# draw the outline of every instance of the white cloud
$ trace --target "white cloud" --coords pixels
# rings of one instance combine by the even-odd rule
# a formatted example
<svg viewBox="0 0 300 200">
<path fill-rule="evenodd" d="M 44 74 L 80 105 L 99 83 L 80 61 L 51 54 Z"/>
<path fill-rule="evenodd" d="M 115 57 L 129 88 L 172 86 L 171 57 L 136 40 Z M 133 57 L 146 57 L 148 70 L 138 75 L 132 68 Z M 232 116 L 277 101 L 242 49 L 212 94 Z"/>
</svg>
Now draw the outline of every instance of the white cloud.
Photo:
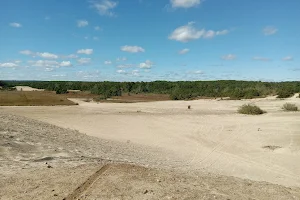
<svg viewBox="0 0 300 200">
<path fill-rule="evenodd" d="M 103 62 L 105 63 L 103 64 L 107 65 L 111 65 L 112 63 L 112 61 L 108 60 Z"/>
<path fill-rule="evenodd" d="M 8 24 L 12 27 L 17 28 L 21 28 L 23 26 L 19 23 L 13 22 L 15 23 L 12 23 Z"/>
<path fill-rule="evenodd" d="M 281 60 L 288 61 L 292 61 L 293 59 L 293 57 L 291 56 L 287 56 L 285 57 Z"/>
<path fill-rule="evenodd" d="M 71 67 L 72 65 L 73 64 L 69 61 L 62 61 L 60 64 L 61 67 Z"/>
<path fill-rule="evenodd" d="M 76 52 L 79 54 L 84 54 L 88 55 L 93 54 L 93 49 L 81 49 Z"/>
<path fill-rule="evenodd" d="M 40 53 L 42 52 L 36 52 L 36 53 L 29 50 L 24 50 L 19 52 L 21 53 L 21 54 L 35 57 L 36 56 L 46 59 L 58 59 L 59 57 L 60 56 L 50 53 L 46 52 Z"/>
<path fill-rule="evenodd" d="M 99 38 L 97 37 L 93 37 L 93 40 L 99 40 Z"/>
<path fill-rule="evenodd" d="M 12 68 L 17 67 L 19 66 L 15 63 L 12 63 L 8 62 L 10 63 L 0 63 L 0 67 L 2 67 L 5 68 L 3 67 L 8 68 Z"/>
<path fill-rule="evenodd" d="M 119 3 L 111 0 L 91 0 L 90 3 L 91 3 L 91 7 L 96 9 L 97 11 L 100 15 L 115 16 L 115 13 L 112 11 L 118 4 Z"/>
<path fill-rule="evenodd" d="M 229 33 L 229 31 L 227 30 L 217 31 L 209 30 L 208 32 L 207 30 L 203 36 L 205 38 L 212 38 L 216 36 L 223 35 L 225 35 Z"/>
<path fill-rule="evenodd" d="M 101 27 L 97 26 L 96 26 L 93 28 L 97 31 L 101 30 Z"/>
<path fill-rule="evenodd" d="M 81 28 L 82 27 L 88 26 L 89 22 L 88 24 L 88 21 L 84 20 L 78 20 L 77 22 L 77 26 Z"/>
<path fill-rule="evenodd" d="M 57 55 L 46 52 L 43 53 L 37 52 L 36 55 L 45 59 L 58 59 L 59 57 Z"/>
<path fill-rule="evenodd" d="M 177 28 L 169 35 L 169 39 L 172 40 L 174 40 L 182 42 L 188 42 L 192 40 L 200 39 L 202 37 L 207 39 L 212 38 L 216 36 L 228 34 L 229 32 L 228 30 L 216 31 L 210 30 L 206 31 L 205 29 L 198 30 L 193 26 L 194 22 L 189 22 L 188 24 Z"/>
<path fill-rule="evenodd" d="M 134 66 L 131 64 L 125 64 L 123 65 L 118 65 L 117 68 L 129 68 Z"/>
<path fill-rule="evenodd" d="M 54 71 L 54 68 L 46 67 L 44 71 L 49 72 Z"/>
<path fill-rule="evenodd" d="M 59 62 L 51 60 L 38 60 L 36 61 L 28 61 L 29 64 L 34 67 L 41 67 L 45 68 L 45 71 L 50 72 L 48 71 L 52 71 L 55 69 L 53 68 L 66 67 L 71 67 L 72 65 L 70 61 L 65 61 Z"/>
<path fill-rule="evenodd" d="M 223 60 L 235 60 L 236 59 L 236 55 L 232 54 L 227 54 L 229 55 L 225 55 L 221 57 Z"/>
<path fill-rule="evenodd" d="M 200 70 L 196 70 L 195 72 L 194 70 L 194 74 L 204 74 L 204 72 Z"/>
<path fill-rule="evenodd" d="M 63 57 L 67 58 L 72 59 L 78 58 L 78 56 L 74 54 L 71 54 Z"/>
<path fill-rule="evenodd" d="M 59 63 L 57 61 L 49 60 L 38 60 L 36 61 L 28 61 L 29 64 L 31 64 L 31 66 L 38 67 L 52 68 L 59 67 Z"/>
<path fill-rule="evenodd" d="M 150 60 L 146 60 L 144 63 L 140 63 L 139 67 L 144 69 L 148 69 L 152 68 L 153 64 Z"/>
<path fill-rule="evenodd" d="M 56 74 L 52 75 L 52 77 L 66 77 L 66 75 L 60 74 Z"/>
<path fill-rule="evenodd" d="M 125 57 L 119 57 L 121 58 L 117 58 L 116 61 L 118 62 L 122 61 L 126 61 L 128 59 Z"/>
<path fill-rule="evenodd" d="M 24 55 L 33 55 L 35 53 L 29 50 L 24 50 L 19 52 Z"/>
<path fill-rule="evenodd" d="M 279 31 L 278 30 L 276 27 L 270 26 L 268 26 L 263 29 L 263 34 L 267 36 L 275 34 Z"/>
<path fill-rule="evenodd" d="M 189 52 L 190 50 L 186 48 L 184 49 L 183 49 L 177 53 L 181 54 L 185 54 Z"/>
<path fill-rule="evenodd" d="M 134 76 L 140 76 L 139 71 L 140 70 L 134 70 L 130 73 Z"/>
<path fill-rule="evenodd" d="M 120 69 L 120 70 L 115 71 L 120 74 L 128 75 L 135 76 L 140 76 L 139 71 L 140 70 L 133 70 L 130 72 Z"/>
<path fill-rule="evenodd" d="M 202 74 L 203 74 L 205 73 L 201 70 L 197 70 L 193 71 L 187 71 L 186 74 L 193 74 L 191 75 L 195 74 L 199 74 L 197 75 Z M 178 73 L 178 75 L 179 75 L 179 74 Z"/>
<path fill-rule="evenodd" d="M 120 47 L 121 51 L 133 53 L 145 52 L 145 51 L 142 47 L 136 46 L 132 46 L 124 45 L 126 46 L 122 46 L 121 49 Z"/>
<path fill-rule="evenodd" d="M 117 73 L 123 74 L 127 72 L 124 70 L 117 70 Z"/>
<path fill-rule="evenodd" d="M 252 58 L 254 59 L 252 60 L 263 61 L 270 61 L 270 59 L 268 58 L 256 56 Z"/>
<path fill-rule="evenodd" d="M 192 7 L 197 6 L 203 1 L 199 0 L 170 0 L 170 2 L 173 8 L 188 8 Z"/>
<path fill-rule="evenodd" d="M 87 36 L 85 36 L 84 39 L 87 40 L 90 38 Z"/>
<path fill-rule="evenodd" d="M 91 62 L 91 58 L 81 58 L 77 60 L 78 63 L 82 65 L 89 64 Z"/>
</svg>

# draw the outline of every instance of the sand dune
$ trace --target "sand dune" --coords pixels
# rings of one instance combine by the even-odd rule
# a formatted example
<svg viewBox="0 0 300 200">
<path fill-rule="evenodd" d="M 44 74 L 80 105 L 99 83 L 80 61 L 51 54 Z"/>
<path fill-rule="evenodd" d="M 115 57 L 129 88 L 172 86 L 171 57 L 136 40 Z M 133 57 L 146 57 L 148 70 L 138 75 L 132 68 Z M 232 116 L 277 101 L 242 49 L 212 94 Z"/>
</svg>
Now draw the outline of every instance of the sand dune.
<svg viewBox="0 0 300 200">
<path fill-rule="evenodd" d="M 299 158 L 300 154 L 300 113 L 292 112 L 283 112 L 280 107 L 286 102 L 292 102 L 300 106 L 300 98 L 282 100 L 270 99 L 259 99 L 236 101 L 201 100 L 193 101 L 172 101 L 125 104 L 84 102 L 80 100 L 74 100 L 81 105 L 74 107 L 2 107 L 0 111 L 21 115 L 56 125 L 61 127 L 75 129 L 85 134 L 115 141 L 132 143 L 166 150 L 172 152 L 180 160 L 180 164 L 174 167 L 189 170 L 197 170 L 227 175 L 290 186 L 300 186 L 300 162 Z M 245 116 L 236 113 L 237 108 L 241 105 L 249 102 L 254 103 L 269 113 L 259 116 Z M 166 160 L 160 164 L 168 165 Z M 186 109 L 191 104 L 191 110 Z"/>
</svg>

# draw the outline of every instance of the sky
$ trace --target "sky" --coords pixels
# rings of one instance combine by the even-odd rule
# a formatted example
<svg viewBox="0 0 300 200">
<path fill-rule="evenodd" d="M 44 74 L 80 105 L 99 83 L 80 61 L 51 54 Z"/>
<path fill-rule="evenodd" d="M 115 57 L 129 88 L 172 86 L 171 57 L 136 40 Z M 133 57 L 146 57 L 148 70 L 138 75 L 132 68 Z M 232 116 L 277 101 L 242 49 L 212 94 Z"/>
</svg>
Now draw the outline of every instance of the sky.
<svg viewBox="0 0 300 200">
<path fill-rule="evenodd" d="M 171 81 L 186 80 L 229 80 L 282 81 L 300 81 L 300 39 L 299 35 L 300 1 L 296 0 L 194 0 L 0 0 L 0 80 L 45 80 L 100 81 L 144 81 L 167 80 Z"/>
</svg>

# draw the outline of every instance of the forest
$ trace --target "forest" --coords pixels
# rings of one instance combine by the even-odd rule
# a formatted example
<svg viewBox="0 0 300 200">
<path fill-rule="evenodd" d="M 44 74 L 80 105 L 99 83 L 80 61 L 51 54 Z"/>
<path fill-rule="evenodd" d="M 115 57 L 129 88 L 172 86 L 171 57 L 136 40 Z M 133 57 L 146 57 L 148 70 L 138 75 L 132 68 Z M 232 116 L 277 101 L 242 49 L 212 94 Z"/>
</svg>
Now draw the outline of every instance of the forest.
<svg viewBox="0 0 300 200">
<path fill-rule="evenodd" d="M 7 88 L 11 88 L 18 85 L 34 87 L 34 88 L 43 89 L 50 91 L 56 91 L 57 94 L 67 93 L 67 90 L 74 90 L 89 91 L 93 94 L 97 94 L 103 98 L 108 98 L 114 96 L 120 96 L 125 93 L 129 95 L 132 94 L 144 94 L 148 93 L 155 94 L 168 94 L 172 100 L 183 100 L 194 99 L 202 97 L 210 97 L 214 98 L 219 97 L 229 97 L 232 99 L 248 99 L 268 96 L 269 95 L 278 95 L 279 98 L 284 98 L 289 97 L 296 93 L 300 93 L 300 82 L 272 82 L 250 81 L 221 80 L 217 81 L 179 81 L 175 82 L 165 81 L 143 82 L 110 82 L 106 81 L 102 82 L 91 82 L 69 81 L 0 81 L 0 85 L 2 89 Z"/>
</svg>

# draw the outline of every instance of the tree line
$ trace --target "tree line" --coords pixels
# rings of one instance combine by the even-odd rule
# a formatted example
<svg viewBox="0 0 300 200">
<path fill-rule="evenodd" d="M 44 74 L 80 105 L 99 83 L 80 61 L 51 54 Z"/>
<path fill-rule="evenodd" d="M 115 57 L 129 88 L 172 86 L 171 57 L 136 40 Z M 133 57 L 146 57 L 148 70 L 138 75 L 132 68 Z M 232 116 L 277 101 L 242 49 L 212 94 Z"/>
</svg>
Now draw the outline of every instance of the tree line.
<svg viewBox="0 0 300 200">
<path fill-rule="evenodd" d="M 296 93 L 300 92 L 300 82 L 295 81 L 293 82 L 272 82 L 250 81 L 221 80 L 217 81 L 179 81 L 175 82 L 167 81 L 141 82 L 111 82 L 107 81 L 101 82 L 62 81 L 0 81 L 0 86 L 5 84 L 5 87 L 11 87 L 19 85 L 32 87 L 51 91 L 55 91 L 59 94 L 65 93 L 69 90 L 74 90 L 89 91 L 93 94 L 96 94 L 106 98 L 114 96 L 120 96 L 124 93 L 133 94 L 149 93 L 160 94 L 169 94 L 171 99 L 175 100 L 194 99 L 200 97 L 229 97 L 232 99 L 240 99 L 245 98 L 247 99 L 260 97 L 264 97 L 268 95 L 279 95 L 279 98 L 284 98 L 289 97 Z"/>
</svg>

